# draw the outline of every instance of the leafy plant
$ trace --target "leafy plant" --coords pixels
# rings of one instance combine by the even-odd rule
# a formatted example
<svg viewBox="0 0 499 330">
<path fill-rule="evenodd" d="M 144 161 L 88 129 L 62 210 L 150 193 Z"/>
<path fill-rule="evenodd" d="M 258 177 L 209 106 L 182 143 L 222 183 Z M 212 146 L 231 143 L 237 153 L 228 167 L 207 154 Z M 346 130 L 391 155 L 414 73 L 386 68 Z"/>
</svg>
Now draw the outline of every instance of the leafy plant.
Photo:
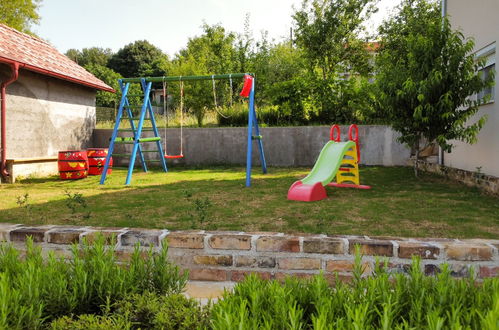
<svg viewBox="0 0 499 330">
<path fill-rule="evenodd" d="M 84 198 L 82 193 L 74 192 L 76 193 L 71 193 L 70 191 L 66 190 L 65 189 L 65 194 L 67 197 L 65 201 L 65 203 L 68 209 L 72 212 L 70 213 L 75 214 L 78 208 L 80 208 L 85 211 L 83 218 L 86 219 L 90 218 L 91 214 L 91 211 L 86 210 L 88 206 L 86 199 Z"/>
<path fill-rule="evenodd" d="M 204 226 L 209 215 L 209 210 L 212 205 L 212 203 L 207 196 L 204 198 L 198 198 L 194 199 L 193 204 L 193 206 L 194 214 L 190 214 L 194 224 L 198 222 L 201 226 Z"/>
<path fill-rule="evenodd" d="M 19 207 L 24 209 L 27 216 L 31 218 L 31 214 L 32 206 L 30 203 L 29 198 L 29 194 L 27 193 L 23 194 L 25 195 L 16 196 L 16 203 Z"/>
<path fill-rule="evenodd" d="M 476 143 L 478 133 L 485 123 L 486 118 L 482 116 L 472 120 L 484 100 L 473 96 L 493 83 L 493 74 L 487 77 L 482 77 L 477 73 L 484 63 L 482 59 L 476 59 L 473 52 L 474 44 L 473 40 L 464 38 L 461 32 L 453 30 L 448 19 L 442 17 L 440 7 L 437 2 L 422 0 L 403 0 L 397 14 L 382 24 L 380 28 L 381 41 L 379 54 L 376 58 L 377 68 L 376 80 L 380 96 L 379 111 L 385 114 L 394 129 L 402 134 L 399 140 L 415 150 L 414 170 L 417 177 L 419 154 L 428 144 L 436 142 L 444 151 L 450 152 L 453 146 L 452 141 L 459 140 L 469 143 Z"/>
<path fill-rule="evenodd" d="M 10 245 L 0 245 L 0 329 L 39 328 L 43 323 L 64 315 L 77 314 L 100 313 L 103 306 L 109 306 L 130 294 L 148 291 L 160 294 L 179 294 L 185 285 L 187 274 L 180 275 L 179 269 L 168 261 L 166 245 L 157 254 L 150 249 L 145 253 L 137 245 L 126 268 L 118 263 L 113 245 L 106 247 L 104 237 L 98 237 L 96 242 L 91 245 L 83 243 L 81 247 L 74 245 L 72 249 L 72 259 L 68 262 L 50 253 L 46 261 L 43 260 L 40 247 L 34 246 L 30 238 L 26 244 L 26 256 L 21 258 L 19 252 Z"/>
<path fill-rule="evenodd" d="M 301 280 L 294 278 L 288 278 L 281 284 L 276 281 L 264 281 L 253 275 L 236 286 L 233 293 L 226 293 L 221 301 L 212 308 L 211 322 L 213 329 L 370 329 L 496 329 L 499 324 L 499 279 L 489 279 L 477 284 L 472 273 L 468 279 L 452 279 L 449 267 L 444 266 L 440 274 L 435 277 L 424 276 L 419 260 L 415 259 L 407 274 L 391 274 L 378 262 L 372 277 L 362 277 L 362 259 L 358 253 L 354 269 L 354 279 L 350 285 L 333 278 L 335 284 L 332 288 L 324 276 L 317 276 L 309 280 Z"/>
</svg>

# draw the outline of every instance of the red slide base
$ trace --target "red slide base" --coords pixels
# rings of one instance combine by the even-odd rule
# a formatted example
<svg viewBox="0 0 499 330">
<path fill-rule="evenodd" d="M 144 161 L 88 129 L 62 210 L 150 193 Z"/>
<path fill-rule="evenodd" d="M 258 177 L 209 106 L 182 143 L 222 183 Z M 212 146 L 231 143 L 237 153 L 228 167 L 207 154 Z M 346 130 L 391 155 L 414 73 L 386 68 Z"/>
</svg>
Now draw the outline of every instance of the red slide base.
<svg viewBox="0 0 499 330">
<path fill-rule="evenodd" d="M 340 184 L 333 182 L 331 183 L 329 183 L 328 186 L 338 187 L 343 188 L 349 188 L 366 189 L 371 189 L 371 186 L 365 185 L 347 184 L 346 183 Z"/>
<path fill-rule="evenodd" d="M 288 195 L 287 196 L 288 200 L 302 201 L 306 202 L 317 201 L 327 198 L 327 194 L 325 189 L 320 182 L 310 185 L 304 184 L 300 181 L 296 181 L 296 182 L 292 184 L 288 191 Z"/>
</svg>

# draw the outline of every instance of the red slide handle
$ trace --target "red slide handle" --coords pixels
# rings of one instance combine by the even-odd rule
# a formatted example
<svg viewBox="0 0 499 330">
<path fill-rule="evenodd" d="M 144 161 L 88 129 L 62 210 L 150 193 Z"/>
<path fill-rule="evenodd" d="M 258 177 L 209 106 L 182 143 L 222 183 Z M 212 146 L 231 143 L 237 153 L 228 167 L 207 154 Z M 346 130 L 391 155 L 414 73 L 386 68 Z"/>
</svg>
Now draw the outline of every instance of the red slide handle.
<svg viewBox="0 0 499 330">
<path fill-rule="evenodd" d="M 245 97 L 249 97 L 253 83 L 253 79 L 255 79 L 250 75 L 246 74 L 245 76 L 244 74 L 244 82 L 242 90 L 240 94 L 240 96 Z"/>
<path fill-rule="evenodd" d="M 349 126 L 349 140 L 355 142 L 356 144 L 357 154 L 358 160 L 357 160 L 360 164 L 360 155 L 359 136 L 358 129 L 357 125 L 353 124 Z"/>
<path fill-rule="evenodd" d="M 330 132 L 330 139 L 331 141 L 340 142 L 341 140 L 341 133 L 339 125 L 335 124 L 331 127 Z"/>
</svg>

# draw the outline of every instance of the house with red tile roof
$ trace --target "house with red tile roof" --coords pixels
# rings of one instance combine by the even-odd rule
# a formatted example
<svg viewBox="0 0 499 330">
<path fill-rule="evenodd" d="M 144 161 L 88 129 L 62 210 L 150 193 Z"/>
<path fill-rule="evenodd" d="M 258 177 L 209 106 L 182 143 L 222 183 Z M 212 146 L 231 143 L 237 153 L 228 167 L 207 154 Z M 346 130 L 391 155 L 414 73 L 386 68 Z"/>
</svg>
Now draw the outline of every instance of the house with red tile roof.
<svg viewBox="0 0 499 330">
<path fill-rule="evenodd" d="M 44 175 L 57 172 L 57 151 L 83 149 L 90 145 L 95 122 L 96 110 L 95 103 L 96 91 L 115 92 L 112 88 L 58 51 L 47 42 L 4 25 L 0 23 L 0 77 L 1 99 L 1 130 L 0 171 L 3 181 L 14 181 L 16 175 L 24 176 L 37 174 Z M 16 173 L 10 173 L 16 168 Z"/>
</svg>

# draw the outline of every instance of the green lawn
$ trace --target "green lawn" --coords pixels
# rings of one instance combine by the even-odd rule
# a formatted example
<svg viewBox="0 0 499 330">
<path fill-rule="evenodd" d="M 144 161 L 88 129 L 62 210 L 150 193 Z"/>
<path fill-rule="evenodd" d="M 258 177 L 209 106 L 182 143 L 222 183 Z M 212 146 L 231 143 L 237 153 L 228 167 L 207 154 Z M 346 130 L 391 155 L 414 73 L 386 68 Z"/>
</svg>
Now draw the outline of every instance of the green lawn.
<svg viewBox="0 0 499 330">
<path fill-rule="evenodd" d="M 294 181 L 306 175 L 308 168 L 270 168 L 267 176 L 254 171 L 252 188 L 244 188 L 244 167 L 177 168 L 171 166 L 169 174 L 154 170 L 147 173 L 135 171 L 132 186 L 123 186 L 126 170 L 114 170 L 103 187 L 97 183 L 101 177 L 92 177 L 78 181 L 61 181 L 56 177 L 41 179 L 27 179 L 14 185 L 0 185 L 0 222 L 35 224 L 65 224 L 119 227 L 167 228 L 171 230 L 192 229 L 259 231 L 276 231 L 290 233 L 306 232 L 311 233 L 400 236 L 413 237 L 428 237 L 499 238 L 499 197 L 485 195 L 478 190 L 433 175 L 425 174 L 419 179 L 414 178 L 412 169 L 401 167 L 388 168 L 372 167 L 361 168 L 361 183 L 372 185 L 372 190 L 328 188 L 329 198 L 320 202 L 306 203 L 286 200 L 287 189 Z"/>
</svg>

